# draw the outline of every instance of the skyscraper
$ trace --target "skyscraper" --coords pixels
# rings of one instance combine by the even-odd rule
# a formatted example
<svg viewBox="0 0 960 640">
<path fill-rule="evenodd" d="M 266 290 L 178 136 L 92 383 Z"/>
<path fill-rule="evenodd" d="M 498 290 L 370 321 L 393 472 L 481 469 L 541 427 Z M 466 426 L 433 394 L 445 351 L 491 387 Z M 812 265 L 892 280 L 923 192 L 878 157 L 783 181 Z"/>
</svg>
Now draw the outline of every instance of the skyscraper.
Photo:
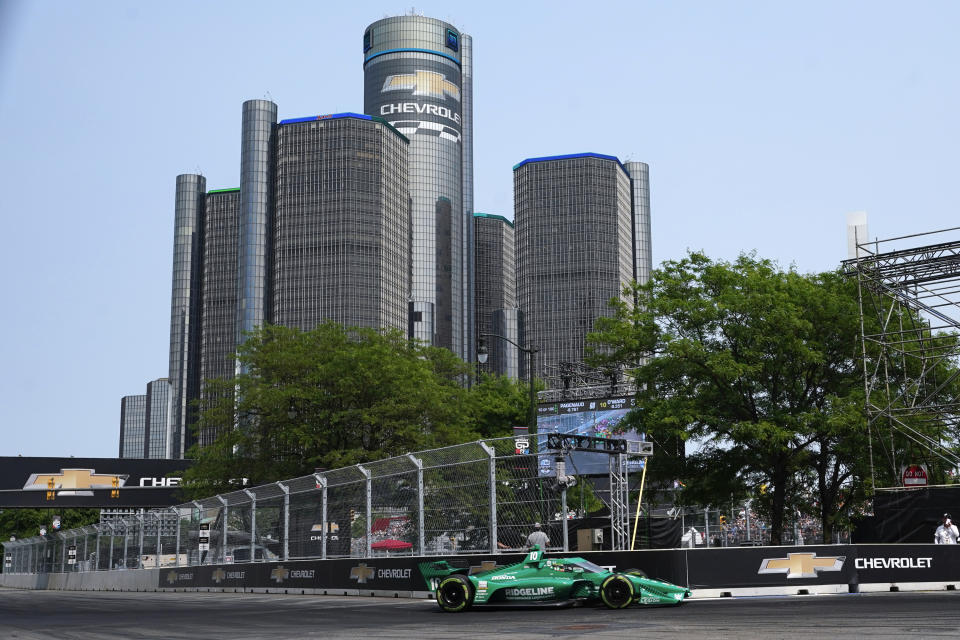
<svg viewBox="0 0 960 640">
<path fill-rule="evenodd" d="M 160 459 L 170 457 L 168 446 L 170 432 L 169 427 L 171 391 L 168 379 L 162 378 L 147 383 L 146 394 L 126 396 L 121 399 L 119 458 L 143 458 Z"/>
<path fill-rule="evenodd" d="M 349 326 L 407 330 L 410 283 L 410 208 L 407 175 L 407 139 L 382 119 L 361 114 L 347 113 L 282 120 L 277 131 L 277 163 L 273 233 L 273 323 L 310 330 L 328 319 Z"/>
<path fill-rule="evenodd" d="M 209 398 L 209 393 L 203 381 L 216 378 L 232 378 L 235 374 L 235 361 L 236 343 L 240 192 L 238 188 L 212 190 L 206 194 L 203 230 L 202 291 L 199 352 L 193 357 L 199 358 L 199 393 L 202 398 Z M 199 436 L 199 445 L 204 446 L 212 443 L 217 433 L 201 432 Z"/>
<path fill-rule="evenodd" d="M 270 255 L 270 236 L 274 183 L 274 163 L 277 104 L 266 100 L 249 100 L 243 103 L 241 133 L 240 209 L 238 259 L 236 345 L 244 342 L 244 334 L 270 321 L 269 311 Z"/>
<path fill-rule="evenodd" d="M 539 349 L 536 375 L 543 377 L 559 367 L 561 362 L 583 362 L 586 334 L 592 331 L 596 318 L 611 315 L 608 300 L 622 296 L 622 288 L 632 280 L 648 278 L 650 269 L 649 194 L 647 165 L 640 163 L 623 164 L 615 157 L 591 153 L 526 159 L 514 167 L 514 180 L 518 295 L 528 341 Z"/>
<path fill-rule="evenodd" d="M 200 292 L 202 261 L 202 233 L 206 180 L 202 175 L 184 174 L 176 177 L 173 266 L 169 362 L 169 378 L 172 396 L 170 445 L 171 457 L 180 458 L 191 444 L 187 426 L 189 421 L 188 410 L 190 400 L 197 397 L 199 390 L 199 364 L 195 355 L 199 346 Z"/>
<path fill-rule="evenodd" d="M 478 336 L 493 333 L 519 342 L 516 329 L 510 327 L 510 322 L 516 322 L 516 281 L 514 223 L 501 216 L 479 213 L 474 213 L 475 231 L 476 331 Z M 518 377 L 516 348 L 501 339 L 488 337 L 484 340 L 490 354 L 489 362 L 478 366 L 481 370 Z M 512 357 L 507 357 L 510 352 L 514 352 Z"/>
<path fill-rule="evenodd" d="M 378 20 L 365 30 L 363 38 L 365 84 L 364 107 L 366 114 L 382 117 L 410 139 L 409 169 L 413 227 L 412 252 L 413 273 L 409 315 L 411 336 L 437 346 L 447 347 L 465 360 L 474 360 L 472 245 L 472 149 L 472 40 L 450 24 L 436 19 L 419 16 L 399 16 Z"/>
<path fill-rule="evenodd" d="M 121 404 L 119 458 L 143 458 L 145 437 L 146 411 L 146 394 L 121 397 Z"/>
<path fill-rule="evenodd" d="M 277 125 L 275 103 L 256 99 L 243 103 L 241 187 L 204 192 L 203 176 L 178 176 L 170 366 L 173 394 L 171 453 L 180 458 L 193 443 L 194 400 L 212 399 L 204 381 L 216 378 L 229 379 L 237 373 L 235 351 L 247 332 L 270 322 L 309 330 L 328 319 L 350 326 L 408 330 L 411 269 L 410 251 L 411 231 L 407 162 L 409 140 L 381 118 L 349 113 L 285 120 Z M 197 435 L 202 446 L 211 444 L 219 432 L 206 430 Z"/>
</svg>

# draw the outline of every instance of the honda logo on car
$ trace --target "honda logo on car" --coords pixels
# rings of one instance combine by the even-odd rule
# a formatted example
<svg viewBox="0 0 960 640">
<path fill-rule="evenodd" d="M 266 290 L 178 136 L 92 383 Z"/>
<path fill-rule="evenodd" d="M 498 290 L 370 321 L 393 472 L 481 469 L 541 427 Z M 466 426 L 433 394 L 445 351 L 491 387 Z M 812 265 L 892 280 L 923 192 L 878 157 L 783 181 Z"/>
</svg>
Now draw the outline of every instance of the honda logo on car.
<svg viewBox="0 0 960 640">
<path fill-rule="evenodd" d="M 932 557 L 920 557 L 916 558 L 904 557 L 895 557 L 891 558 L 883 557 L 875 557 L 873 558 L 855 558 L 855 567 L 858 569 L 928 569 L 932 567 Z"/>
</svg>

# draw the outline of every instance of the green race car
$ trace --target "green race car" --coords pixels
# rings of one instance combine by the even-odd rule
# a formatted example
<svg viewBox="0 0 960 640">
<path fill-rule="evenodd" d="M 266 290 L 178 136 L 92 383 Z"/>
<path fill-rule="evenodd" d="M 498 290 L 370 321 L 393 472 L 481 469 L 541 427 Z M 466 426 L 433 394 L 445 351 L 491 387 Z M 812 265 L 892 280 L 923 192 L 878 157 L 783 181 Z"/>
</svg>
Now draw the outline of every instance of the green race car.
<svg viewBox="0 0 960 640">
<path fill-rule="evenodd" d="M 469 576 L 468 569 L 455 567 L 446 561 L 423 562 L 419 565 L 420 571 L 441 608 L 448 612 L 462 612 L 476 604 L 503 606 L 561 606 L 600 601 L 609 608 L 616 609 L 628 607 L 632 604 L 680 604 L 691 592 L 686 588 L 646 577 L 641 570 L 614 572 L 581 558 L 559 558 L 547 559 L 539 546 L 534 546 L 522 562 Z"/>
</svg>

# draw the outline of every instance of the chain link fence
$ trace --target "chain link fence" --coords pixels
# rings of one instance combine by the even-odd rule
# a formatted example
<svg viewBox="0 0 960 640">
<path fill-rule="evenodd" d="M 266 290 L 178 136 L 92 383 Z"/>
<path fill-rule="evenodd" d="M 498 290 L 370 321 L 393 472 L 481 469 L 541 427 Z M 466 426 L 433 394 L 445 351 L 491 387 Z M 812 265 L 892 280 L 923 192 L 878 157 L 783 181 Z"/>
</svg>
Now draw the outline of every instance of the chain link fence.
<svg viewBox="0 0 960 640">
<path fill-rule="evenodd" d="M 360 558 L 400 555 L 438 555 L 520 551 L 536 524 L 540 524 L 554 550 L 568 549 L 567 525 L 573 511 L 565 508 L 567 490 L 544 470 L 559 452 L 530 449 L 526 438 L 499 438 L 414 453 L 231 492 L 165 509 L 155 509 L 81 528 L 23 540 L 5 542 L 4 572 L 18 573 L 99 571 L 297 559 Z M 601 464 L 619 465 L 618 477 L 626 473 L 628 454 L 576 453 L 596 457 Z"/>
<path fill-rule="evenodd" d="M 679 525 L 681 533 L 680 546 L 690 548 L 710 547 L 763 546 L 770 545 L 772 531 L 768 522 L 751 507 L 750 501 L 734 501 L 719 508 L 711 507 L 678 507 L 654 510 L 654 515 L 663 518 L 669 518 Z M 799 512 L 787 514 L 782 533 L 781 544 L 798 546 L 823 544 L 822 526 L 819 519 Z M 849 529 L 840 528 L 833 531 L 831 544 L 850 544 L 852 534 Z"/>
</svg>

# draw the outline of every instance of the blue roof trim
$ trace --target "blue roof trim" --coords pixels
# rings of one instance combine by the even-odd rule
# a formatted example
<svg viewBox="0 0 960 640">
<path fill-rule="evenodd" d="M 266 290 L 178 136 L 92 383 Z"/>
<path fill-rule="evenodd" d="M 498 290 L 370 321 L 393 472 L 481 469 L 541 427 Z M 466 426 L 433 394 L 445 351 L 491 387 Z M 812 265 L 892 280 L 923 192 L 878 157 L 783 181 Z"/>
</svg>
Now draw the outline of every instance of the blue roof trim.
<svg viewBox="0 0 960 640">
<path fill-rule="evenodd" d="M 589 152 L 581 153 L 553 156 L 529 158 L 522 161 L 513 167 L 514 171 L 526 164 L 530 163 L 588 157 L 614 161 L 629 175 L 621 161 L 617 157 L 613 156 Z"/>
<path fill-rule="evenodd" d="M 350 112 L 343 112 L 345 113 L 332 114 L 295 118 L 280 120 L 279 125 L 303 122 L 332 119 L 345 118 L 354 118 L 367 120 L 371 120 L 372 116 Z"/>
<path fill-rule="evenodd" d="M 371 60 L 379 56 L 391 53 L 413 52 L 433 54 L 444 57 L 454 62 L 461 67 L 461 63 L 459 59 L 453 56 L 440 51 L 418 48 L 398 48 L 381 51 L 373 54 L 364 59 L 364 65 Z"/>
</svg>

